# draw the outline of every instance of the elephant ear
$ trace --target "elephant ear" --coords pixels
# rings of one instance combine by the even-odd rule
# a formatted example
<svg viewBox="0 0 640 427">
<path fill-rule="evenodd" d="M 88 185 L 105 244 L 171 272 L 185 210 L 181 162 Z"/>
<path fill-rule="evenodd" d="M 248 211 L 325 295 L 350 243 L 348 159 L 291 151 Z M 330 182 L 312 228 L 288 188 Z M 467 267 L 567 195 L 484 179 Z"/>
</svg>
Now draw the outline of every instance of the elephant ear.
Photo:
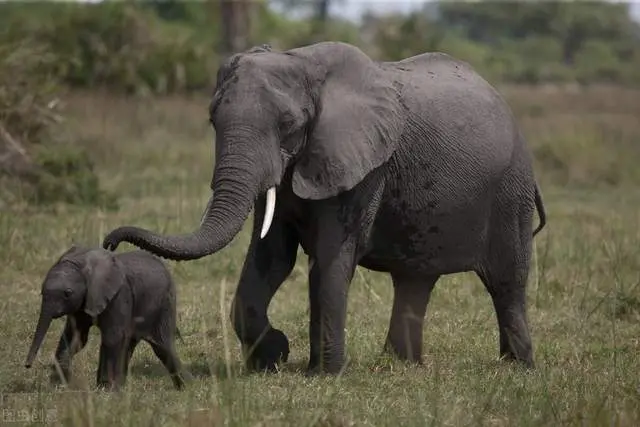
<svg viewBox="0 0 640 427">
<path fill-rule="evenodd" d="M 90 249 L 84 246 L 79 245 L 75 244 L 71 244 L 73 245 L 63 253 L 60 256 L 57 262 L 59 262 L 65 259 L 74 260 L 81 260 L 85 253 L 89 251 Z"/>
<path fill-rule="evenodd" d="M 121 263 L 117 260 L 113 254 L 105 250 L 95 250 L 87 253 L 85 265 L 83 269 L 87 285 L 87 292 L 85 306 L 85 312 L 92 317 L 95 317 L 102 313 L 109 303 L 123 286 L 125 281 L 125 277 L 123 272 Z"/>
<path fill-rule="evenodd" d="M 370 172 L 388 160 L 396 149 L 402 130 L 402 106 L 400 102 L 400 87 L 383 69 L 359 51 L 353 52 L 341 52 L 336 61 L 328 67 L 325 79 L 319 92 L 318 112 L 315 123 L 309 134 L 306 146 L 294 168 L 292 185 L 296 196 L 307 199 L 322 199 L 331 197 L 353 188 Z"/>
</svg>

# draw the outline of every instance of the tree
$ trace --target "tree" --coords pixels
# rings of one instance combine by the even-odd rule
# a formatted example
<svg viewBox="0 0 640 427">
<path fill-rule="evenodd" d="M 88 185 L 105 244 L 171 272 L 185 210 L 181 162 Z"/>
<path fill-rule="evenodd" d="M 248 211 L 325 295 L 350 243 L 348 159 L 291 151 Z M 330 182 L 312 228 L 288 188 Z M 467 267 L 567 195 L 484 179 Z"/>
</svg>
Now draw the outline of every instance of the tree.
<svg viewBox="0 0 640 427">
<path fill-rule="evenodd" d="M 630 16 L 628 4 L 610 3 L 606 2 L 598 3 L 570 3 L 560 2 L 555 5 L 555 13 L 550 23 L 550 32 L 562 40 L 563 50 L 563 61 L 568 65 L 572 65 L 577 54 L 588 41 L 595 40 L 613 43 L 619 42 L 630 37 L 634 24 Z"/>
<path fill-rule="evenodd" d="M 440 8 L 441 20 L 446 26 L 460 29 L 470 38 L 477 41 L 499 45 L 503 40 L 512 38 L 516 39 L 551 36 L 560 39 L 563 47 L 563 61 L 568 65 L 572 65 L 576 55 L 586 41 L 596 39 L 614 43 L 629 38 L 635 25 L 631 18 L 628 4 L 604 2 L 519 2 L 507 3 L 490 1 L 475 3 L 441 3 Z"/>
<path fill-rule="evenodd" d="M 251 0 L 220 0 L 219 5 L 220 9 L 221 27 L 222 55 L 227 56 L 245 50 L 248 46 L 251 27 L 251 10 L 254 2 Z"/>
<path fill-rule="evenodd" d="M 317 1 L 316 12 L 316 17 L 320 22 L 324 23 L 327 21 L 329 8 L 330 6 L 330 0 L 319 0 Z"/>
</svg>

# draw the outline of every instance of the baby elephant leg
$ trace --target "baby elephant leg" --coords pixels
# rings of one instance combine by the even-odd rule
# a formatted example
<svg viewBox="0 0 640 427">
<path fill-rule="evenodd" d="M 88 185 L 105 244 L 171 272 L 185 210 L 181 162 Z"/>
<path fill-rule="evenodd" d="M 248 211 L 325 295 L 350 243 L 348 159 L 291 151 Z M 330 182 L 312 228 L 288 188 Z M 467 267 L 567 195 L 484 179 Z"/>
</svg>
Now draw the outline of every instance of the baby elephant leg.
<svg viewBox="0 0 640 427">
<path fill-rule="evenodd" d="M 182 371 L 182 366 L 175 350 L 174 342 L 167 340 L 159 340 L 154 342 L 150 341 L 149 342 L 154 352 L 169 372 L 175 387 L 180 390 L 184 388 L 185 384 L 184 374 Z"/>
<path fill-rule="evenodd" d="M 82 315 L 76 316 L 68 315 L 66 321 L 65 326 L 60 338 L 55 354 L 55 359 L 57 366 L 52 366 L 51 380 L 55 381 L 59 379 L 60 373 L 62 376 L 62 380 L 68 383 L 70 379 L 70 372 L 72 359 L 77 352 L 84 348 L 88 340 L 88 336 L 91 325 L 91 319 Z M 60 371 L 58 373 L 58 366 Z"/>
<path fill-rule="evenodd" d="M 136 347 L 140 340 L 136 338 L 132 338 L 129 342 L 129 343 L 126 356 L 124 362 L 124 371 L 126 376 L 128 376 L 130 361 L 132 357 Z"/>
<path fill-rule="evenodd" d="M 125 383 L 127 373 L 125 369 L 129 355 L 130 344 L 131 338 L 123 338 L 115 342 L 112 342 L 103 340 L 100 349 L 99 364 L 97 376 L 97 386 L 107 388 L 116 391 L 120 389 Z"/>
</svg>

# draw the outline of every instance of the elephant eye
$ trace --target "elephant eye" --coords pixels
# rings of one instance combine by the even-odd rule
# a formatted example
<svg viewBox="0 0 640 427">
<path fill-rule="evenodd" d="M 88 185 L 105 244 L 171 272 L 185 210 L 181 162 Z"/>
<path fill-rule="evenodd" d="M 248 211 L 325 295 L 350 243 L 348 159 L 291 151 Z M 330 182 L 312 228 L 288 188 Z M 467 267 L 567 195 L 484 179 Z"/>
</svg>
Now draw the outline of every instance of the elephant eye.
<svg viewBox="0 0 640 427">
<path fill-rule="evenodd" d="M 296 122 L 296 118 L 293 114 L 289 113 L 285 113 L 280 124 L 280 131 L 282 134 L 286 134 L 291 131 L 293 130 L 297 123 Z"/>
<path fill-rule="evenodd" d="M 73 290 L 70 288 L 66 288 L 68 289 L 65 289 L 64 293 L 65 297 L 69 297 L 73 294 Z"/>
</svg>

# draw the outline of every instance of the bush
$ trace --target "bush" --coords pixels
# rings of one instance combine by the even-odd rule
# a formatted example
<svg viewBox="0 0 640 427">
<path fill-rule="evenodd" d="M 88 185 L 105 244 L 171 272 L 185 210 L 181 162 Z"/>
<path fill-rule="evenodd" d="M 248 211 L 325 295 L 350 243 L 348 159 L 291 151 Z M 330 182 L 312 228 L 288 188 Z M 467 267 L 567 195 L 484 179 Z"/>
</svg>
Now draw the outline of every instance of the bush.
<svg viewBox="0 0 640 427">
<path fill-rule="evenodd" d="M 61 202 L 77 205 L 93 205 L 109 209 L 117 208 L 116 198 L 114 194 L 104 192 L 100 189 L 99 180 L 94 170 L 94 165 L 86 151 L 79 149 L 77 145 L 63 144 L 57 144 L 53 146 L 43 147 L 36 152 L 36 162 L 39 166 L 38 172 L 34 177 L 34 183 L 32 191 L 28 195 L 28 200 L 33 203 L 40 204 L 46 204 Z"/>
<path fill-rule="evenodd" d="M 115 199 L 100 190 L 97 177 L 86 153 L 78 147 L 61 145 L 56 139 L 55 129 L 62 120 L 56 104 L 57 83 L 54 71 L 57 58 L 44 46 L 32 40 L 11 41 L 11 37 L 4 37 L 4 43 L 0 41 L 0 159 L 1 195 L 4 203 L 16 203 L 25 200 L 32 203 L 47 204 L 61 201 L 76 204 L 99 204 L 109 208 L 115 205 Z"/>
<path fill-rule="evenodd" d="M 158 17 L 152 9 L 132 3 L 102 2 L 95 4 L 56 4 L 54 8 L 48 4 L 1 6 L 9 16 L 6 23 L 14 38 L 32 37 L 56 55 L 55 72 L 61 81 L 69 86 L 82 88 L 103 87 L 127 93 L 165 93 L 207 88 L 211 82 L 211 71 L 214 67 L 213 43 L 203 41 L 189 25 L 164 21 Z M 23 9 L 29 7 L 37 12 L 30 16 L 26 16 Z M 43 11 L 48 11 L 46 18 Z"/>
<path fill-rule="evenodd" d="M 531 137 L 536 161 L 546 178 L 561 186 L 593 188 L 627 185 L 633 187 L 640 183 L 640 172 L 636 166 L 639 151 L 637 146 L 638 128 L 633 119 L 622 115 L 611 115 L 601 118 L 583 113 L 579 118 L 563 118 L 561 114 L 553 118 L 544 119 L 547 129 L 540 129 Z"/>
<path fill-rule="evenodd" d="M 10 153 L 17 153 L 25 157 L 25 148 L 20 141 L 26 141 L 32 143 L 37 143 L 47 137 L 48 128 L 56 119 L 54 104 L 50 103 L 55 90 L 55 81 L 50 78 L 50 70 L 55 58 L 44 47 L 27 40 L 19 42 L 11 42 L 0 44 L 0 124 L 2 132 L 3 146 Z"/>
</svg>

